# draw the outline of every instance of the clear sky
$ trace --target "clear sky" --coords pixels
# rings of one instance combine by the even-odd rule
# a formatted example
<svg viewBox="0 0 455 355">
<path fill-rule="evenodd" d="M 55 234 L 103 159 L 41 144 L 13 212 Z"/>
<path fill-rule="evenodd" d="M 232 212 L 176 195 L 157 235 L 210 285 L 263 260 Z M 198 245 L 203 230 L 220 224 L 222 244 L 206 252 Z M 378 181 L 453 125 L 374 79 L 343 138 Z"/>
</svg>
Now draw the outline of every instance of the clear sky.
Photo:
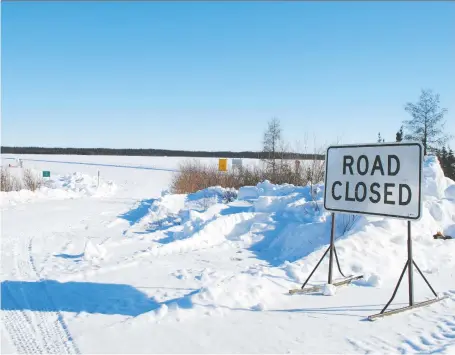
<svg viewBox="0 0 455 355">
<path fill-rule="evenodd" d="M 309 148 L 327 143 L 375 142 L 379 131 L 386 140 L 394 140 L 402 121 L 410 116 L 403 110 L 406 102 L 418 100 L 421 88 L 429 88 L 441 94 L 441 105 L 449 109 L 446 130 L 455 136 L 455 2 L 268 2 L 87 2 L 2 2 L 2 145 L 33 146 L 190 149 L 219 150 L 259 150 L 268 119 L 276 116 L 281 120 L 285 140 L 302 150 L 307 140 Z"/>
</svg>

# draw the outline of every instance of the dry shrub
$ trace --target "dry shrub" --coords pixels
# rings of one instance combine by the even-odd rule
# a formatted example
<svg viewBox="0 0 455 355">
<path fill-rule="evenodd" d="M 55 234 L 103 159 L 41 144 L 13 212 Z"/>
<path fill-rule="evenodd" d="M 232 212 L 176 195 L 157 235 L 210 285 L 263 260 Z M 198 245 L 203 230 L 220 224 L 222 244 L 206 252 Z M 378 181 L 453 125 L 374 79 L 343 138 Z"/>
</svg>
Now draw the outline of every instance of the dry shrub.
<svg viewBox="0 0 455 355">
<path fill-rule="evenodd" d="M 354 225 L 359 221 L 360 217 L 359 215 L 351 214 L 339 214 L 337 217 L 337 223 L 341 228 L 341 235 L 344 235 L 353 229 Z"/>
<path fill-rule="evenodd" d="M 324 161 L 313 159 L 314 160 L 304 162 L 304 172 L 303 170 L 304 175 L 303 179 L 308 183 L 313 184 L 311 185 L 316 184 L 323 181 L 324 180 L 325 172 L 325 161 Z"/>
<path fill-rule="evenodd" d="M 34 174 L 32 170 L 28 169 L 24 169 L 23 174 L 23 182 L 25 189 L 32 191 L 36 191 L 38 189 L 42 186 L 44 182 L 42 178 L 35 174 Z"/>
<path fill-rule="evenodd" d="M 4 167 L 1 167 L 0 178 L 1 182 L 0 183 L 0 191 L 8 192 L 15 191 L 20 191 L 22 188 L 22 184 L 19 178 L 11 174 L 8 168 Z"/>
<path fill-rule="evenodd" d="M 270 182 L 277 184 L 292 184 L 298 186 L 314 185 L 323 181 L 324 177 L 325 166 L 324 161 L 315 159 L 311 160 L 285 159 L 281 159 L 276 165 L 274 174 L 271 169 L 266 169 L 265 175 Z"/>
<path fill-rule="evenodd" d="M 171 185 L 171 192 L 179 194 L 190 193 L 214 186 L 219 186 L 229 188 L 238 188 L 242 185 L 239 177 L 243 175 L 244 169 L 226 172 L 219 172 L 217 165 L 207 165 L 195 160 L 184 162 L 179 166 L 179 172 L 174 175 Z M 254 175 L 250 170 L 245 176 L 253 183 L 255 182 Z"/>
<path fill-rule="evenodd" d="M 299 186 L 313 185 L 323 180 L 324 172 L 324 164 L 320 161 L 313 161 L 306 164 L 296 165 L 294 160 L 285 160 L 283 159 L 278 161 L 273 170 L 269 169 L 266 164 L 264 167 L 252 166 L 245 166 L 224 172 L 218 171 L 217 165 L 208 165 L 196 160 L 187 161 L 182 163 L 179 168 L 179 172 L 174 175 L 171 185 L 171 191 L 178 194 L 191 193 L 213 186 L 220 186 L 226 188 L 233 188 L 238 189 L 243 186 L 254 186 L 263 181 L 268 180 L 275 184 L 291 184 Z"/>
</svg>

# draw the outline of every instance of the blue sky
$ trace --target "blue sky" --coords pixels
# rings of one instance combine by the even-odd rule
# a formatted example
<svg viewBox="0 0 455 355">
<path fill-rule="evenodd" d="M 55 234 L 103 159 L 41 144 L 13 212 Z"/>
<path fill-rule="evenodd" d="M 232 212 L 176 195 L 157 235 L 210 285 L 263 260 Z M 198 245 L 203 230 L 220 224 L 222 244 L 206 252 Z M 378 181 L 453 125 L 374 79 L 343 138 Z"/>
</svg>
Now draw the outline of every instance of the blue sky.
<svg viewBox="0 0 455 355">
<path fill-rule="evenodd" d="M 455 134 L 455 3 L 451 2 L 165 2 L 120 2 L 9 2 L 2 5 L 2 145 L 227 150 L 259 150 L 268 119 L 276 116 L 281 120 L 284 138 L 295 148 L 319 146 L 329 143 L 375 142 L 379 130 L 386 140 L 394 140 L 402 121 L 410 116 L 403 109 L 405 102 L 418 100 L 421 88 L 430 88 L 441 94 L 441 104 L 448 109 L 446 131 Z"/>
</svg>

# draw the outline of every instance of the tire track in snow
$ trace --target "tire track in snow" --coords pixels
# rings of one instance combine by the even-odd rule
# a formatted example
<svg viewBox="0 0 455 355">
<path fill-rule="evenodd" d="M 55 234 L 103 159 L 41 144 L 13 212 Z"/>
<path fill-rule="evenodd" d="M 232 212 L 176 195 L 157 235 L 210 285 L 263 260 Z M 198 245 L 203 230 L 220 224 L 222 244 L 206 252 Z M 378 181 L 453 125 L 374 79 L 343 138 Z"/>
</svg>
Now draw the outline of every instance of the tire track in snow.
<svg viewBox="0 0 455 355">
<path fill-rule="evenodd" d="M 7 287 L 2 287 L 2 298 L 5 294 L 9 295 L 9 301 L 16 306 L 17 310 L 2 310 L 2 325 L 12 344 L 20 354 L 39 354 L 46 353 L 47 349 L 43 346 L 40 335 L 38 331 L 39 329 L 34 319 L 33 319 L 21 308 L 20 303 L 14 296 Z M 11 245 L 12 254 L 14 259 L 14 267 L 11 272 L 14 279 L 20 278 L 20 272 L 19 272 L 21 264 L 17 261 L 18 257 L 17 242 Z M 28 303 L 25 299 L 24 303 Z"/>
<path fill-rule="evenodd" d="M 37 338 L 36 331 L 32 324 L 31 320 L 28 316 L 25 311 L 22 310 L 18 311 L 6 310 L 2 312 L 2 326 L 6 334 L 16 349 L 18 353 L 25 354 L 45 353 L 45 350 L 40 343 L 37 342 Z M 19 306 L 7 288 L 3 288 L 4 291 L 8 293 L 14 303 Z"/>
<path fill-rule="evenodd" d="M 21 309 L 20 303 L 8 289 L 8 292 L 12 302 L 16 304 L 18 310 L 10 311 L 2 311 L 3 324 L 5 329 L 18 353 L 23 353 L 34 354 L 38 353 L 63 354 L 80 354 L 80 351 L 71 335 L 62 315 L 55 306 L 44 283 L 39 283 L 42 290 L 30 296 L 22 291 L 23 304 L 30 307 L 30 300 L 33 300 L 34 304 L 39 304 L 41 308 L 37 313 L 32 311 L 28 313 Z M 18 249 L 18 242 L 13 244 L 14 252 L 13 251 L 14 265 L 13 275 L 17 279 L 29 278 L 36 279 L 40 282 L 44 281 L 39 274 L 32 255 L 32 239 L 30 239 L 27 246 L 22 245 L 22 248 Z M 25 260 L 21 255 L 28 256 Z"/>
<path fill-rule="evenodd" d="M 47 323 L 48 328 L 46 330 L 50 337 L 57 335 L 61 343 L 56 343 L 63 346 L 66 352 L 62 352 L 60 348 L 57 353 L 62 354 L 62 353 L 73 354 L 80 354 L 80 352 L 72 337 L 61 313 L 57 308 L 50 295 L 45 284 L 42 284 L 43 292 L 45 296 L 44 302 L 41 304 L 45 305 L 45 312 L 38 312 L 43 321 Z M 32 253 L 32 244 L 33 238 L 30 238 L 28 245 L 28 249 L 29 265 L 40 282 L 46 281 L 41 278 L 36 266 Z M 49 318 L 55 318 L 49 325 Z M 43 314 L 48 314 L 52 317 L 44 317 Z M 56 310 L 58 311 L 51 311 Z"/>
</svg>

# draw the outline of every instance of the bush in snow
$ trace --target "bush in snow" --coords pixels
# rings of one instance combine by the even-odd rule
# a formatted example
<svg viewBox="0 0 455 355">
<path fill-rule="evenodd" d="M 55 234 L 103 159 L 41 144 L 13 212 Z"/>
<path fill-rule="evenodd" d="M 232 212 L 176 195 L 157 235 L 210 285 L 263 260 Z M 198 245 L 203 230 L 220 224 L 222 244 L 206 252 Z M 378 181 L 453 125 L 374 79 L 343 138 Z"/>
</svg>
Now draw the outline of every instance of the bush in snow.
<svg viewBox="0 0 455 355">
<path fill-rule="evenodd" d="M 231 188 L 238 189 L 244 186 L 255 186 L 259 183 L 267 180 L 274 184 L 290 184 L 298 186 L 314 185 L 323 180 L 324 173 L 322 161 L 312 161 L 302 165 L 297 165 L 294 160 L 286 160 L 282 159 L 277 163 L 273 171 L 266 165 L 262 167 L 256 166 L 244 166 L 225 172 L 219 172 L 217 165 L 208 165 L 196 160 L 187 161 L 181 164 L 178 172 L 174 176 L 171 185 L 171 192 L 178 194 L 183 194 L 196 192 L 214 186 L 220 186 L 224 188 Z M 233 196 L 229 196 L 227 200 L 232 200 Z"/>
<path fill-rule="evenodd" d="M 15 191 L 19 191 L 23 189 L 33 191 L 35 191 L 40 188 L 43 184 L 43 180 L 30 169 L 24 169 L 21 176 L 12 175 L 8 168 L 2 167 L 1 170 L 1 191 L 8 192 Z"/>
<path fill-rule="evenodd" d="M 233 190 L 228 190 L 224 192 L 223 197 L 223 203 L 228 203 L 232 202 L 237 199 L 238 193 L 237 191 Z"/>
<path fill-rule="evenodd" d="M 11 174 L 8 168 L 2 167 L 1 170 L 1 176 L 0 191 L 8 192 L 15 191 L 20 191 L 22 188 L 22 184 L 20 180 L 17 176 L 11 175 Z"/>
<path fill-rule="evenodd" d="M 239 176 L 243 174 L 237 170 L 234 172 L 219 172 L 216 165 L 206 165 L 196 160 L 190 160 L 192 161 L 187 161 L 181 164 L 179 168 L 179 172 L 174 175 L 171 185 L 171 190 L 173 193 L 182 194 L 191 193 L 203 190 L 209 187 L 216 186 L 236 188 L 240 187 Z"/>
<path fill-rule="evenodd" d="M 23 172 L 23 182 L 25 189 L 32 191 L 35 191 L 41 187 L 44 183 L 43 179 L 39 176 L 29 169 L 25 169 Z"/>
<path fill-rule="evenodd" d="M 360 218 L 360 216 L 359 215 L 349 214 L 341 214 L 341 213 L 337 215 L 336 220 L 337 225 L 340 226 L 341 230 L 341 235 L 344 235 L 349 232 Z"/>
</svg>

